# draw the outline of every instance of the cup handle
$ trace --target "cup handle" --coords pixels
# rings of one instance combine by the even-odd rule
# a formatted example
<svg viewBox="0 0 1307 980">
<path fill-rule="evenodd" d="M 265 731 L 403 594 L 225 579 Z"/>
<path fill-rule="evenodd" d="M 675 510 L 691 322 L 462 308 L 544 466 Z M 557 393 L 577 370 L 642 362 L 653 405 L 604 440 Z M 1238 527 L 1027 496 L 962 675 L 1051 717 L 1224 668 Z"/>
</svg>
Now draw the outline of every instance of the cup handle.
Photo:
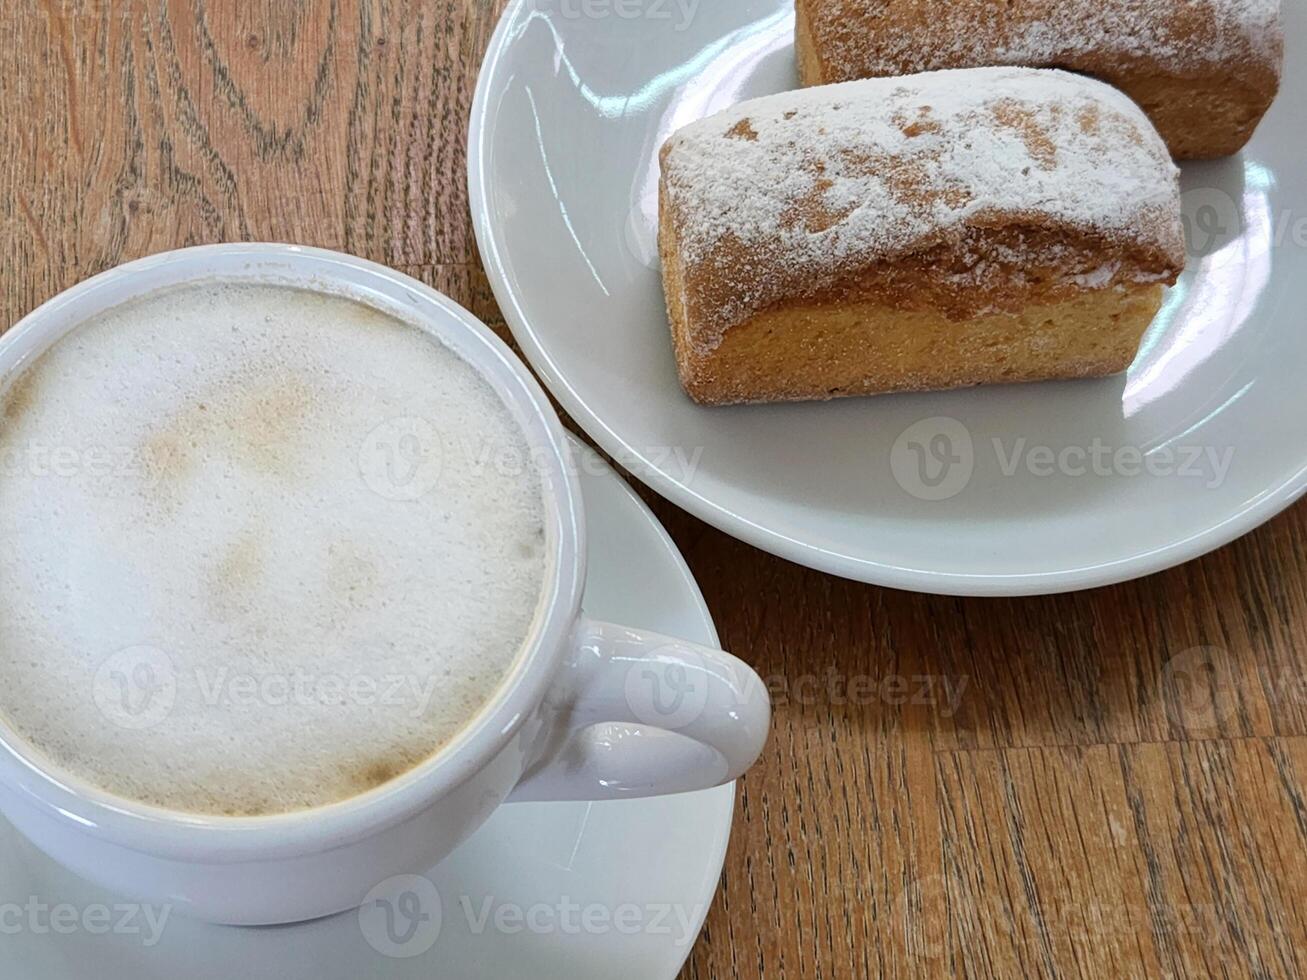
<svg viewBox="0 0 1307 980">
<path fill-rule="evenodd" d="M 602 800 L 643 797 L 704 789 L 736 780 L 757 758 L 766 740 L 771 707 L 764 683 L 752 669 L 728 653 L 658 634 L 582 618 L 574 631 L 571 656 L 545 698 L 545 711 L 554 717 L 546 729 L 546 748 L 509 797 L 510 801 Z"/>
</svg>

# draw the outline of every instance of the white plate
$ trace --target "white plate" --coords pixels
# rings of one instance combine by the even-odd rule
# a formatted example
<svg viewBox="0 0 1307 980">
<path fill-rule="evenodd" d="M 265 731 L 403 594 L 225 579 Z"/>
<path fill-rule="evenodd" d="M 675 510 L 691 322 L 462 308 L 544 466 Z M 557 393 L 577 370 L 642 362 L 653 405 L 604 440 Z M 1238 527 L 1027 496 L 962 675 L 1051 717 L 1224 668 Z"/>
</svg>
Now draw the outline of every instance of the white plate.
<svg viewBox="0 0 1307 980">
<path fill-rule="evenodd" d="M 594 803 L 513 804 L 502 807 L 479 832 L 427 876 L 436 891 L 413 889 L 420 902 L 410 936 L 407 919 L 395 919 L 396 935 L 409 941 L 393 947 L 355 912 L 300 925 L 252 929 L 214 926 L 140 910 L 127 922 L 117 896 L 101 891 L 57 866 L 0 819 L 0 977 L 39 980 L 94 976 L 103 980 L 151 980 L 155 978 L 379 978 L 559 978 L 565 980 L 675 977 L 700 929 L 723 866 L 735 794 L 730 785 L 713 790 L 656 799 Z M 588 528 L 590 575 L 584 605 L 591 614 L 715 645 L 718 641 L 708 610 L 683 560 L 655 518 L 597 455 L 579 448 Z M 151 921 L 164 923 L 158 942 Z"/>
<path fill-rule="evenodd" d="M 1307 489 L 1307 328 L 1307 170 L 1300 161 L 1307 122 L 1307 7 L 1285 3 L 1289 47 L 1283 92 L 1243 156 L 1183 168 L 1192 258 L 1127 376 L 1107 380 L 1011 386 L 800 405 L 706 409 L 689 402 L 676 382 L 656 255 L 657 149 L 671 130 L 742 99 L 794 87 L 792 0 L 649 0 L 635 4 L 579 0 L 518 0 L 506 12 L 487 53 L 471 117 L 469 188 L 479 244 L 497 298 L 524 353 L 565 408 L 602 447 L 667 498 L 732 534 L 789 559 L 848 577 L 909 589 L 958 594 L 1027 594 L 1077 589 L 1127 579 L 1175 564 L 1219 546 L 1272 516 Z"/>
</svg>

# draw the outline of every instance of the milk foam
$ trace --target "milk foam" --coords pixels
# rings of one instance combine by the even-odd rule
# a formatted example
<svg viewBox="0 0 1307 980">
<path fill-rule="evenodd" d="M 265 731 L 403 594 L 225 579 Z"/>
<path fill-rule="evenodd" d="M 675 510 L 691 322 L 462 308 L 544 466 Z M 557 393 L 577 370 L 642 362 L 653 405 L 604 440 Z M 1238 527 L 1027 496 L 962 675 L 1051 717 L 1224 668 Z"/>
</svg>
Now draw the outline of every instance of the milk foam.
<svg viewBox="0 0 1307 980">
<path fill-rule="evenodd" d="M 275 813 L 326 804 L 373 788 L 424 760 L 466 725 L 501 683 L 531 626 L 546 575 L 542 481 L 519 426 L 487 382 L 451 351 L 412 325 L 350 299 L 277 286 L 211 282 L 172 288 L 119 307 L 72 331 L 23 374 L 6 395 L 0 445 L 0 714 L 52 762 L 120 796 L 176 809 L 221 814 Z"/>
</svg>

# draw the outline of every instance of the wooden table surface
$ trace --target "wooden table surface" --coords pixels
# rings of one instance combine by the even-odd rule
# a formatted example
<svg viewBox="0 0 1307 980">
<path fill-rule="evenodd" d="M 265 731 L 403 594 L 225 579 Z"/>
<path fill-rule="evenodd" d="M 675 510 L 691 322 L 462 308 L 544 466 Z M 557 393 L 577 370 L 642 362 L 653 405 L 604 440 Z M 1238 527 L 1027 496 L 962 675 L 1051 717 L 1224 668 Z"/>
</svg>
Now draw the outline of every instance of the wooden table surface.
<svg viewBox="0 0 1307 980">
<path fill-rule="evenodd" d="M 719 893 L 684 974 L 692 978 L 920 976 L 1307 976 L 1307 506 L 1300 504 L 1251 535 L 1197 562 L 1133 583 L 1074 595 L 1014 600 L 969 600 L 906 594 L 840 580 L 775 558 L 736 541 L 645 492 L 697 575 L 726 644 L 766 677 L 776 698 L 774 733 L 760 763 L 740 784 L 737 820 Z M 291 241 L 340 249 L 391 265 L 442 289 L 507 335 L 475 250 L 464 183 L 466 123 L 478 66 L 503 0 L 321 0 L 87 2 L 9 0 L 0 6 L 0 267 L 4 325 L 80 279 L 134 257 L 180 245 L 245 239 Z"/>
</svg>

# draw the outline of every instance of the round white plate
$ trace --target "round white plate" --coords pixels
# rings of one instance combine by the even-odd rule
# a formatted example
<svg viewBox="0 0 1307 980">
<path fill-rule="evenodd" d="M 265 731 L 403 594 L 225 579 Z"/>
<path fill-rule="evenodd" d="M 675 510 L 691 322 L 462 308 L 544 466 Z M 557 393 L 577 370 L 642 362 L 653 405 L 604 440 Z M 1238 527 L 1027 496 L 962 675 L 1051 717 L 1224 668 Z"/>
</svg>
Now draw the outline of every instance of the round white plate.
<svg viewBox="0 0 1307 980">
<path fill-rule="evenodd" d="M 498 301 L 522 349 L 562 405 L 602 447 L 665 497 L 732 534 L 783 557 L 844 576 L 902 588 L 956 594 L 1024 594 L 1071 590 L 1123 580 L 1176 564 L 1227 542 L 1272 516 L 1307 489 L 1307 328 L 1307 170 L 1300 161 L 1307 116 L 1307 6 L 1284 4 L 1289 49 L 1283 91 L 1249 149 L 1236 158 L 1184 167 L 1191 261 L 1127 375 L 1106 380 L 995 387 L 816 404 L 708 409 L 695 406 L 678 386 L 665 316 L 655 242 L 659 147 L 670 131 L 743 99 L 794 87 L 792 0 L 517 0 L 505 13 L 486 56 L 473 108 L 469 152 L 470 195 L 479 244 Z"/>
<path fill-rule="evenodd" d="M 396 891 L 395 914 L 389 925 L 353 912 L 296 926 L 253 928 L 213 926 L 134 906 L 83 881 L 49 860 L 0 818 L 0 976 L 36 980 L 92 976 L 105 980 L 295 978 L 559 978 L 565 980 L 675 977 L 700 930 L 721 873 L 734 808 L 733 784 L 712 790 L 655 799 L 596 803 L 512 804 L 502 807 L 476 835 L 414 886 Z M 716 645 L 717 636 L 701 594 L 677 550 L 650 512 L 597 455 L 577 445 L 587 515 L 590 573 L 584 605 L 591 614 Z"/>
</svg>

